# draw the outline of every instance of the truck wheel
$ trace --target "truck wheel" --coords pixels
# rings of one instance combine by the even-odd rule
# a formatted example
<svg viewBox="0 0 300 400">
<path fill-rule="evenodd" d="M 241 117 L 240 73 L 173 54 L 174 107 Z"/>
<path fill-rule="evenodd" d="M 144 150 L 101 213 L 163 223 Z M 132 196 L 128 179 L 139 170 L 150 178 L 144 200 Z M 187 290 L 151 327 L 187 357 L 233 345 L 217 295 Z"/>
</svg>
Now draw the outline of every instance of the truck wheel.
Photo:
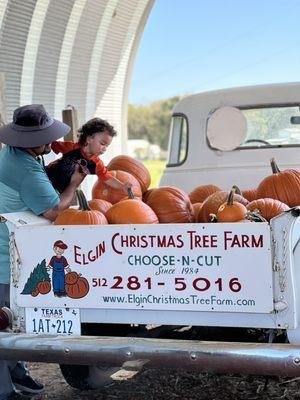
<svg viewBox="0 0 300 400">
<path fill-rule="evenodd" d="M 68 384 L 74 388 L 81 390 L 89 390 L 100 389 L 114 381 L 110 376 L 121 368 L 117 367 L 103 367 L 83 365 L 72 365 L 60 364 L 60 368 L 63 376 Z"/>
</svg>

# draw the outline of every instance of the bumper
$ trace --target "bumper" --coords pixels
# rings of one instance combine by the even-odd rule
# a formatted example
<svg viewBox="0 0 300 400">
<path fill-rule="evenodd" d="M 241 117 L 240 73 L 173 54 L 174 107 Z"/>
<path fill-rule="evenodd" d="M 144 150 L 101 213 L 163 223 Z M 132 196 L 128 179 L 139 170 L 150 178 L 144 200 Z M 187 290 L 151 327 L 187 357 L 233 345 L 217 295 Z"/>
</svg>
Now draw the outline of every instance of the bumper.
<svg viewBox="0 0 300 400">
<path fill-rule="evenodd" d="M 288 344 L 279 344 L 212 342 L 177 340 L 131 338 L 79 336 L 60 336 L 0 333 L 0 358 L 4 359 L 66 364 L 77 364 L 122 366 L 125 362 L 137 360 L 143 361 L 144 368 L 153 368 L 160 367 L 176 369 L 196 370 L 200 372 L 235 373 L 256 374 L 286 376 L 300 376 L 300 346 Z"/>
</svg>

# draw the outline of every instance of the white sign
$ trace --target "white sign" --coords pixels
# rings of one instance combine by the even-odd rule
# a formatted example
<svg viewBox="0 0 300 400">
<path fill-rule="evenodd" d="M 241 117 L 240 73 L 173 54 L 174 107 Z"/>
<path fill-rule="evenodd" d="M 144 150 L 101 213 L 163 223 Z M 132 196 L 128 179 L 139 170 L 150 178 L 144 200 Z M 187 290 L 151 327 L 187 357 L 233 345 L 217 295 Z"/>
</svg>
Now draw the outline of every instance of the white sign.
<svg viewBox="0 0 300 400">
<path fill-rule="evenodd" d="M 264 223 L 243 223 L 221 224 L 187 224 L 80 226 L 43 226 L 21 227 L 16 230 L 16 241 L 20 256 L 21 263 L 17 300 L 18 305 L 22 307 L 44 307 L 97 308 L 106 309 L 218 311 L 268 313 L 273 310 L 272 268 L 269 225 Z"/>
<path fill-rule="evenodd" d="M 76 309 L 50 308 L 45 307 L 41 308 L 25 308 L 26 324 L 26 333 L 46 334 L 67 335 L 81 335 L 80 315 L 80 311 Z"/>
</svg>

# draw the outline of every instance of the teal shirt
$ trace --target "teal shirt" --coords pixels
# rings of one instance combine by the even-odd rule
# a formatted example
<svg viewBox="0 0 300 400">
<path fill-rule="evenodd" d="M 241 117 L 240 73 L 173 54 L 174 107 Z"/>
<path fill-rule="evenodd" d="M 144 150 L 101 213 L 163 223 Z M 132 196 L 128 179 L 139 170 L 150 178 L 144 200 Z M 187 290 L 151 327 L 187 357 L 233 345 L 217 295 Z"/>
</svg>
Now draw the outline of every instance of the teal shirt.
<svg viewBox="0 0 300 400">
<path fill-rule="evenodd" d="M 44 170 L 43 166 L 38 163 L 35 158 L 25 151 L 9 146 L 5 146 L 0 152 L 0 214 L 26 211 L 31 210 L 35 215 L 40 215 L 59 204 L 60 198 L 50 182 Z M 8 230 L 5 223 L 0 223 L 0 283 L 7 285 L 10 281 L 9 250 L 9 245 Z"/>
</svg>

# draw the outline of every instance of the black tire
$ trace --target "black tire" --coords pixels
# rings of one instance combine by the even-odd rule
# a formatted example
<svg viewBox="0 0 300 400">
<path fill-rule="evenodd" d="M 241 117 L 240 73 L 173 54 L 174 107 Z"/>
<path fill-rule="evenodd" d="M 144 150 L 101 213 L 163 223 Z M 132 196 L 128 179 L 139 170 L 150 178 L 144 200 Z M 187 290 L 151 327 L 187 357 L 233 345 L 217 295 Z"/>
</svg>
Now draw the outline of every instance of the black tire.
<svg viewBox="0 0 300 400">
<path fill-rule="evenodd" d="M 83 365 L 72 365 L 60 364 L 60 368 L 63 376 L 67 383 L 72 387 L 81 390 L 91 390 L 100 389 L 114 382 L 112 378 L 110 376 L 121 368 L 117 367 L 102 367 Z"/>
</svg>

